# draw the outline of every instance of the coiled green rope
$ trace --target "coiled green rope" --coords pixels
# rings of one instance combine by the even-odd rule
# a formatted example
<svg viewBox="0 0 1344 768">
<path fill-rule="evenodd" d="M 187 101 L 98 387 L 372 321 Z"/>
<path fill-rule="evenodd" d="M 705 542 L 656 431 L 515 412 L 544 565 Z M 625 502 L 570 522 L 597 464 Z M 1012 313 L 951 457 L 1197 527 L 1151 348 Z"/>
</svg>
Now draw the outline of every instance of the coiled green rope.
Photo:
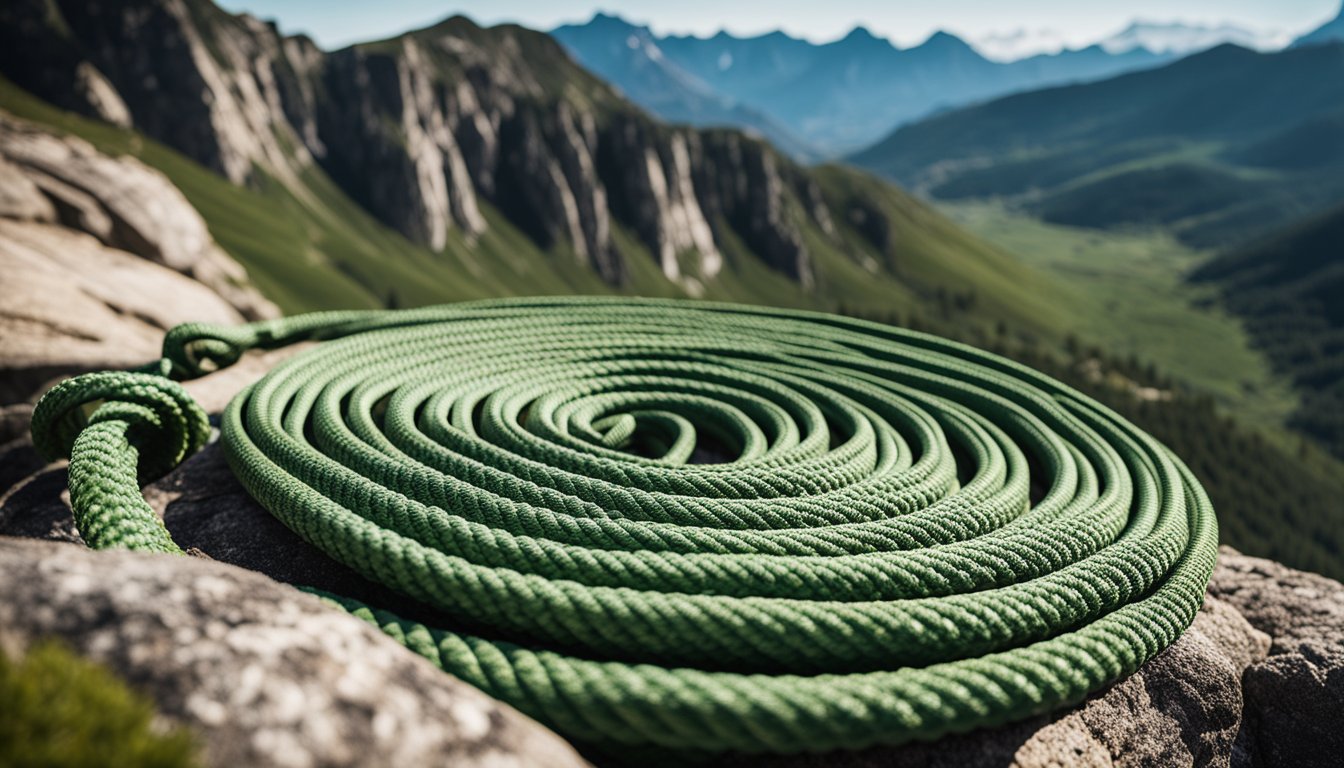
<svg viewBox="0 0 1344 768">
<path fill-rule="evenodd" d="M 234 399 L 222 417 L 221 440 L 234 473 L 259 502 L 310 543 L 360 573 L 456 617 L 490 637 L 430 629 L 340 598 L 334 599 L 454 674 L 578 741 L 719 751 L 799 752 L 895 743 L 1019 719 L 1073 702 L 1133 670 L 1178 638 L 1199 610 L 1216 555 L 1216 522 L 1203 488 L 1168 450 L 1108 409 L 1021 365 L 935 337 L 836 316 L 719 304 L 625 299 L 533 299 L 482 302 L 406 311 L 322 313 L 236 327 L 189 325 L 172 329 L 155 372 L 82 375 L 51 390 L 33 414 L 34 441 L 50 455 L 71 455 L 71 493 L 79 528 L 91 546 L 173 551 L 177 548 L 139 493 L 139 484 L 199 448 L 209 436 L 205 416 L 174 381 L 234 362 L 245 349 L 334 338 L 289 359 Z"/>
</svg>

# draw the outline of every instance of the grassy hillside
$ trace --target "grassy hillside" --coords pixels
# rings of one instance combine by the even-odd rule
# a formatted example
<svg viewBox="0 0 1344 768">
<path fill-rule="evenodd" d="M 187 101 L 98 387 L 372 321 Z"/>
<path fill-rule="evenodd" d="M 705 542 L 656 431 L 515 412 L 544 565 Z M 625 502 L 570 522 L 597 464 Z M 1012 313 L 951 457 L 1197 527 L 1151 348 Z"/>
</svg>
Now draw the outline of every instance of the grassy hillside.
<svg viewBox="0 0 1344 768">
<path fill-rule="evenodd" d="M 1265 428 L 1280 427 L 1299 402 L 1285 377 L 1276 375 L 1238 318 L 1211 305 L 1217 293 L 1210 286 L 1191 286 L 1183 276 L 1207 259 L 1207 254 L 1184 246 L 1168 234 L 1155 230 L 1130 233 L 1103 233 L 1045 223 L 997 203 L 959 202 L 940 206 L 958 225 L 1012 252 L 1022 263 L 1047 273 L 1064 287 L 1075 302 L 1058 308 L 1070 317 L 1069 330 L 1077 339 L 1097 344 L 1119 359 L 1136 358 L 1155 365 L 1181 385 L 1211 395 L 1219 405 L 1235 413 L 1246 423 Z"/>
<path fill-rule="evenodd" d="M 1291 425 L 1317 438 L 1338 456 L 1344 457 L 1344 303 L 1344 206 L 1254 243 L 1218 256 L 1192 273 L 1193 281 L 1219 286 L 1229 310 L 1245 318 L 1253 338 L 1277 369 L 1288 375 L 1303 392 L 1302 403 L 1290 418 Z"/>
<path fill-rule="evenodd" d="M 1093 83 L 1030 92 L 947 113 L 901 129 L 850 159 L 855 163 L 946 200 L 999 198 L 1054 223 L 1105 229 L 1163 226 L 1194 247 L 1222 246 L 1264 232 L 1344 198 L 1344 176 L 1337 171 L 1344 154 L 1344 132 L 1339 131 L 1344 93 L 1344 43 L 1271 53 L 1258 53 L 1226 45 L 1158 69 Z"/>
<path fill-rule="evenodd" d="M 1321 447 L 1330 444 L 1318 430 L 1337 423 L 1342 404 L 1301 386 L 1300 373 L 1336 371 L 1344 355 L 1338 316 L 1324 313 L 1325 296 L 1344 295 L 1344 211 L 1251 249 L 1212 260 L 1160 231 L 1117 234 L 1047 224 L 994 203 L 962 202 L 940 206 L 961 226 L 1008 249 L 1029 265 L 1048 272 L 1084 301 L 1071 309 L 1076 337 L 1061 350 L 1022 342 L 1011 333 L 967 339 L 1053 374 L 1107 403 L 1172 447 L 1188 464 L 1209 490 L 1219 514 L 1222 540 L 1240 549 L 1339 577 L 1344 576 L 1344 463 Z M 945 335 L 960 336 L 954 317 L 914 317 L 916 324 Z M 1279 310 L 1295 307 L 1304 314 L 1273 320 L 1249 310 Z M 1283 365 L 1280 352 L 1298 351 L 1301 369 Z M 1303 335 L 1304 320 L 1321 332 Z M 1191 269 L 1201 280 L 1186 280 Z M 1302 434 L 1320 438 L 1321 446 Z M 1282 336 L 1265 336 L 1275 328 Z"/>
<path fill-rule="evenodd" d="M 1338 502 L 1344 494 L 1344 472 L 1340 463 L 1304 439 L 1249 428 L 1222 409 L 1208 396 L 1182 387 L 1154 367 L 1114 357 L 1100 349 L 1077 346 L 1058 356 L 1037 349 L 1009 347 L 999 350 L 1071 384 L 1113 408 L 1158 438 L 1177 453 L 1203 483 L 1219 515 L 1220 540 L 1242 551 L 1277 560 L 1337 578 L 1344 578 L 1344 506 Z"/>
</svg>

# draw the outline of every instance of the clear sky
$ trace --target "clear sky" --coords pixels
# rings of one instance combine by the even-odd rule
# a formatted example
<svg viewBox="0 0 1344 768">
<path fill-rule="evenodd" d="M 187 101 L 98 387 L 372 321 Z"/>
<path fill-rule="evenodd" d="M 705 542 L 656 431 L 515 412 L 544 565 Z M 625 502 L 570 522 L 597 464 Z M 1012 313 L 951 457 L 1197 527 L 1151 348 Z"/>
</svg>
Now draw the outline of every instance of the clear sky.
<svg viewBox="0 0 1344 768">
<path fill-rule="evenodd" d="M 285 32 L 311 34 L 325 49 L 385 37 L 460 13 L 486 25 L 508 21 L 546 30 L 561 23 L 587 20 L 597 10 L 605 10 L 651 26 L 655 32 L 709 35 L 724 27 L 735 34 L 754 34 L 777 29 L 818 42 L 837 38 L 859 23 L 903 46 L 916 44 L 940 28 L 972 40 L 991 34 L 1020 30 L 1055 32 L 1071 45 L 1087 44 L 1120 30 L 1132 20 L 1197 22 L 1206 24 L 1229 22 L 1248 28 L 1300 34 L 1337 15 L 1341 0 L 829 0 L 629 0 L 625 2 L 582 0 L 216 0 L 227 9 L 277 19 Z"/>
</svg>

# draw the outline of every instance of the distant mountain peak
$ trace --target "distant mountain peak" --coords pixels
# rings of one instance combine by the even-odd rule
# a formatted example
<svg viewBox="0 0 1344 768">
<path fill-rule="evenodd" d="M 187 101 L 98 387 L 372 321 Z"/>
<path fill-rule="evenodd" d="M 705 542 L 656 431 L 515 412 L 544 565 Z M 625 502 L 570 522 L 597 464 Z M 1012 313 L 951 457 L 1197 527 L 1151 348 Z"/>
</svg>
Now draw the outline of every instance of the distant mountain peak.
<svg viewBox="0 0 1344 768">
<path fill-rule="evenodd" d="M 630 30 L 645 29 L 642 25 L 636 24 L 615 13 L 609 13 L 598 10 L 584 26 L 600 29 L 609 29 Z"/>
<path fill-rule="evenodd" d="M 865 25 L 859 24 L 850 30 L 842 40 L 846 41 L 875 40 L 881 39 L 874 35 Z"/>
<path fill-rule="evenodd" d="M 842 38 L 827 45 L 848 49 L 863 49 L 896 48 L 888 39 L 875 34 L 866 26 L 858 25 L 853 28 Z"/>
<path fill-rule="evenodd" d="M 580 64 L 618 86 L 629 99 L 667 120 L 695 125 L 736 125 L 759 132 L 799 155 L 839 154 L 871 143 L 900 124 L 940 110 L 1032 87 L 1093 80 L 1158 63 L 1163 57 L 1140 51 L 1114 56 L 1099 49 L 1078 55 L 1071 52 L 1018 64 L 1019 56 L 993 61 L 954 32 L 939 30 L 912 47 L 897 46 L 878 29 L 861 23 L 824 43 L 778 31 L 735 35 L 731 28 L 697 34 L 662 34 L 628 26 L 611 12 L 595 16 L 592 23 L 558 27 L 553 32 Z"/>
<path fill-rule="evenodd" d="M 944 30 L 935 30 L 926 40 L 924 44 L 954 45 L 969 46 L 963 39 L 956 35 Z"/>
<path fill-rule="evenodd" d="M 976 57 L 981 57 L 974 47 L 958 36 L 943 30 L 937 30 L 921 43 L 910 50 L 916 50 L 924 52 L 936 52 L 947 54 L 969 53 Z"/>
</svg>

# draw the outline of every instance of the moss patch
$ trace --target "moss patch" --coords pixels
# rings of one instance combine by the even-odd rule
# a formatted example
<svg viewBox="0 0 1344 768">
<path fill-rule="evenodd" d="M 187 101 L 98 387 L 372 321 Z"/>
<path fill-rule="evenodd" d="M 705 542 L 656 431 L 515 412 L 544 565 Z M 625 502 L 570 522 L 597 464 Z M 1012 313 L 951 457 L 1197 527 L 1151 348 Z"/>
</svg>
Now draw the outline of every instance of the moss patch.
<svg viewBox="0 0 1344 768">
<path fill-rule="evenodd" d="M 166 731 L 152 726 L 154 707 L 150 701 L 134 692 L 108 670 L 98 664 L 82 659 L 58 643 L 46 642 L 33 646 L 23 658 L 16 661 L 0 652 L 0 701 L 4 701 L 4 716 L 0 718 L 0 766 L 74 766 L 123 765 L 172 767 L 197 765 L 192 735 L 182 728 Z"/>
</svg>

